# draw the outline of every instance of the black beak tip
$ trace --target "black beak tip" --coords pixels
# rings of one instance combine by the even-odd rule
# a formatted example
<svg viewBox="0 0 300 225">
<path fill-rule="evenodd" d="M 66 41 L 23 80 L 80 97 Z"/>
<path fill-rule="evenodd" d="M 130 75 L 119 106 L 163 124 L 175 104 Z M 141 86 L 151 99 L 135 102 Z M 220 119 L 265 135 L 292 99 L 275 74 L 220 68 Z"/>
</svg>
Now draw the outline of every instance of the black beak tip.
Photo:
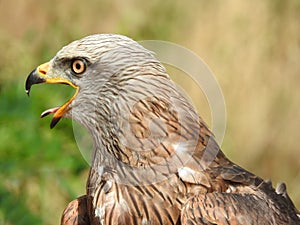
<svg viewBox="0 0 300 225">
<path fill-rule="evenodd" d="M 45 81 L 45 79 L 39 76 L 36 69 L 34 69 L 28 76 L 25 83 L 25 90 L 28 96 L 30 95 L 30 90 L 32 85 L 40 83 L 44 83 Z"/>
<path fill-rule="evenodd" d="M 61 118 L 62 117 L 53 117 L 51 122 L 50 125 L 50 129 L 54 128 L 57 123 L 58 123 Z"/>
</svg>

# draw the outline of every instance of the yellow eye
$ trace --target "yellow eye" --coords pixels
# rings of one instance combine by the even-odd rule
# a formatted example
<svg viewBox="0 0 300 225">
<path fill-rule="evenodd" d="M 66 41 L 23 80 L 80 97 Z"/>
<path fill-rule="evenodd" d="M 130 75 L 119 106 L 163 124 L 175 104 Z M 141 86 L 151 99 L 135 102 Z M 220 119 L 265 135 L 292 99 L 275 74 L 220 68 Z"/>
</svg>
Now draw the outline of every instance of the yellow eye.
<svg viewBox="0 0 300 225">
<path fill-rule="evenodd" d="M 86 64 L 84 60 L 82 59 L 75 59 L 72 63 L 71 67 L 73 72 L 76 74 L 83 74 L 81 73 L 85 72 L 86 68 Z"/>
</svg>

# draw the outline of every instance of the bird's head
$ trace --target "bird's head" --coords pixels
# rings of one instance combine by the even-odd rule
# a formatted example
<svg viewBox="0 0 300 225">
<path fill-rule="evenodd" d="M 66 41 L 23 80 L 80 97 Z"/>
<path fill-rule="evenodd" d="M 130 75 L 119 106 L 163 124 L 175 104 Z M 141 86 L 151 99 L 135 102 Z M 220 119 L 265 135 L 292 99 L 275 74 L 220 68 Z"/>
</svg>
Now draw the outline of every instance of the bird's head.
<svg viewBox="0 0 300 225">
<path fill-rule="evenodd" d="M 26 91 L 28 96 L 32 85 L 41 83 L 58 84 L 66 84 L 71 86 L 76 89 L 75 95 L 62 106 L 49 109 L 42 113 L 41 117 L 54 113 L 50 126 L 52 128 L 57 124 L 62 117 L 71 117 L 85 125 L 89 122 L 94 122 L 86 120 L 93 120 L 92 114 L 98 113 L 104 117 L 109 113 L 111 107 L 118 96 L 122 95 L 127 102 L 126 96 L 136 92 L 148 81 L 147 76 L 140 85 L 137 79 L 132 83 L 131 79 L 141 75 L 146 75 L 145 71 L 150 74 L 160 74 L 160 77 L 168 78 L 162 66 L 153 56 L 153 54 L 131 39 L 121 35 L 105 34 L 98 34 L 89 36 L 71 43 L 60 50 L 52 60 L 39 66 L 30 73 L 26 81 Z"/>
</svg>

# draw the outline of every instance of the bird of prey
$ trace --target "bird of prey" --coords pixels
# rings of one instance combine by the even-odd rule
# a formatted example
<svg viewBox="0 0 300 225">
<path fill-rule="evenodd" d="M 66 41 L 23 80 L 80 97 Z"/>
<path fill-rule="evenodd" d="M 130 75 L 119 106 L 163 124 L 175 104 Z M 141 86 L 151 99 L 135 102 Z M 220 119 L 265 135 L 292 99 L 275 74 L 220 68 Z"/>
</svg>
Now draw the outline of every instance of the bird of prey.
<svg viewBox="0 0 300 225">
<path fill-rule="evenodd" d="M 267 225 L 300 224 L 299 212 L 287 194 L 285 184 L 279 184 L 275 190 L 270 182 L 266 181 L 232 162 L 225 156 L 216 142 L 213 135 L 187 98 L 178 90 L 162 65 L 155 57 L 153 53 L 128 37 L 114 34 L 96 34 L 75 41 L 64 47 L 49 62 L 39 66 L 31 72 L 26 81 L 25 87 L 28 95 L 32 85 L 40 83 L 56 83 L 69 85 L 76 89 L 74 96 L 63 105 L 44 111 L 40 117 L 53 114 L 51 129 L 55 126 L 62 117 L 71 118 L 84 126 L 92 136 L 94 147 L 91 166 L 86 188 L 86 194 L 69 203 L 62 215 L 61 224 L 149 225 L 210 224 L 228 225 L 241 224 L 245 225 L 262 224 Z"/>
</svg>

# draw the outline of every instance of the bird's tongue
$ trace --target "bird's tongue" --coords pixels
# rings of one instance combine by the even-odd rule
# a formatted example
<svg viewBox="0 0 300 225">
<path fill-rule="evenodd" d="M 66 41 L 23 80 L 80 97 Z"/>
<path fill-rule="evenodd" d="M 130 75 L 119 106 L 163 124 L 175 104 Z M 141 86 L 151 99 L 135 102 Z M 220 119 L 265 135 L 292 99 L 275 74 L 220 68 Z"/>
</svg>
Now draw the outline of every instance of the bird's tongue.
<svg viewBox="0 0 300 225">
<path fill-rule="evenodd" d="M 54 107 L 56 108 L 51 108 L 46 110 L 43 112 L 42 113 L 40 116 L 42 118 L 50 114 L 54 114 L 57 110 L 58 112 L 58 109 L 61 107 Z"/>
</svg>

